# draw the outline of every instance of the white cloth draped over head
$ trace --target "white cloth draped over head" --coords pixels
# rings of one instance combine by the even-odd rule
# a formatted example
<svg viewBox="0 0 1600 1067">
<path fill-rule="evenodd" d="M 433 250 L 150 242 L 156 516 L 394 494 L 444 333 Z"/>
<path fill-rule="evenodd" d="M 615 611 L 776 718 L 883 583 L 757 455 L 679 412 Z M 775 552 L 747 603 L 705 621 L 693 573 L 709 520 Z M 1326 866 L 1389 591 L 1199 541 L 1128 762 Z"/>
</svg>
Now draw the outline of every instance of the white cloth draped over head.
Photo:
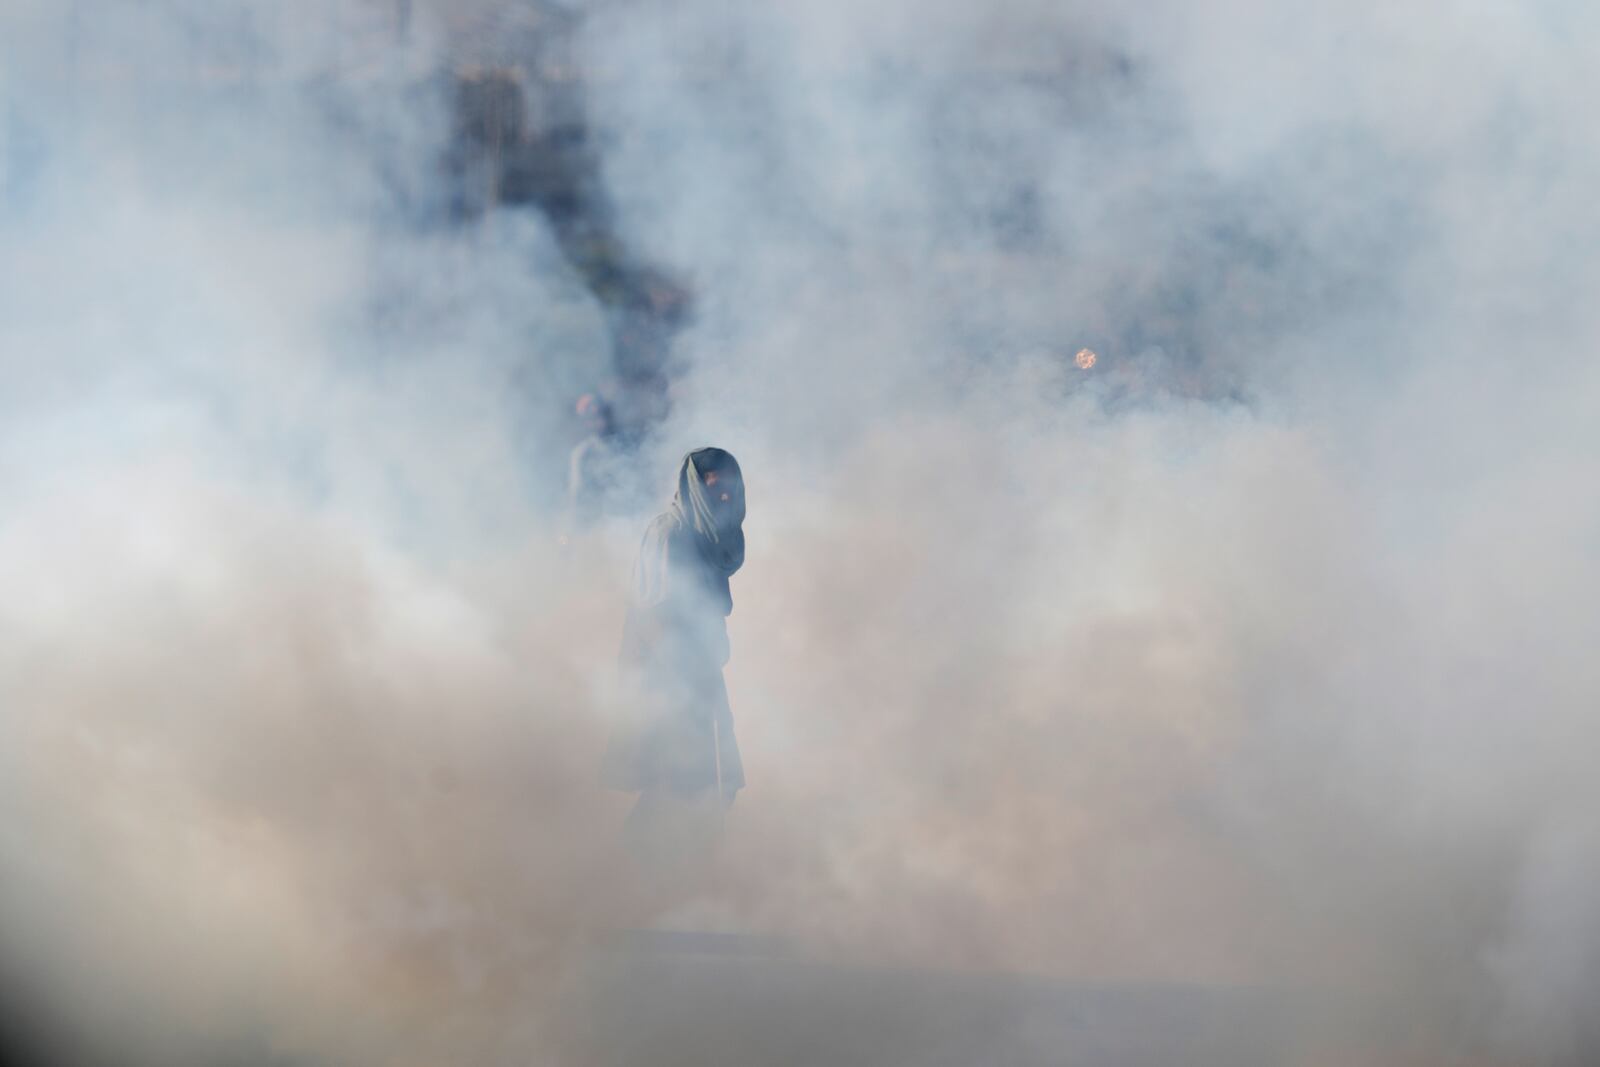
<svg viewBox="0 0 1600 1067">
<path fill-rule="evenodd" d="M 680 465 L 677 490 L 666 512 L 647 530 L 635 578 L 636 605 L 643 606 L 659 604 L 671 594 L 669 585 L 673 578 L 665 564 L 671 541 L 689 542 L 702 567 L 689 567 L 690 560 L 677 560 L 678 577 L 697 568 L 700 591 L 721 607 L 723 616 L 731 612 L 732 604 L 728 580 L 742 566 L 746 546 L 742 526 L 746 512 L 743 476 L 736 459 L 723 449 L 707 447 L 688 452 Z M 720 509 L 713 504 L 704 476 L 714 470 L 718 476 L 718 492 L 729 492 L 730 500 Z"/>
</svg>

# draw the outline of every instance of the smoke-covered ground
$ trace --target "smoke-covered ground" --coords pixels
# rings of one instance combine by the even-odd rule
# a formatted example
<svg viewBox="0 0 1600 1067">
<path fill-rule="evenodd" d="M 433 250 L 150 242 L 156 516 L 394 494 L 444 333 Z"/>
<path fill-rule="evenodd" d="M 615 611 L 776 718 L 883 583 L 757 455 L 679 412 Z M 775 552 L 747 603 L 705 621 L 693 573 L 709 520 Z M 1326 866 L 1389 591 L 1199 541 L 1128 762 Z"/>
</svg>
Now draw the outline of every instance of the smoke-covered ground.
<svg viewBox="0 0 1600 1067">
<path fill-rule="evenodd" d="M 502 211 L 464 228 L 443 222 L 444 101 L 427 74 L 538 24 L 511 4 L 419 5 L 403 44 L 380 5 L 7 1 L 0 9 L 0 634 L 0 937 L 14 1026 L 118 1062 L 525 1063 L 569 1056 L 561 1025 L 586 943 L 624 926 L 699 926 L 783 936 L 824 962 L 1295 989 L 1341 1010 L 1305 1035 L 1297 1062 L 1589 1064 L 1600 1054 L 1600 789 L 1594 771 L 1600 536 L 1596 273 L 1595 13 L 1582 3 L 1386 5 L 837 2 L 592 4 L 574 45 L 624 233 L 694 284 L 698 316 L 674 352 L 673 413 L 643 454 L 664 495 L 682 446 L 713 442 L 739 455 L 749 480 L 748 563 L 735 580 L 729 684 L 748 775 L 717 869 L 694 896 L 665 903 L 635 894 L 615 839 L 627 802 L 597 783 L 623 582 L 641 516 L 626 516 L 566 553 L 554 547 L 570 397 L 606 374 L 601 319 L 535 213 Z"/>
</svg>

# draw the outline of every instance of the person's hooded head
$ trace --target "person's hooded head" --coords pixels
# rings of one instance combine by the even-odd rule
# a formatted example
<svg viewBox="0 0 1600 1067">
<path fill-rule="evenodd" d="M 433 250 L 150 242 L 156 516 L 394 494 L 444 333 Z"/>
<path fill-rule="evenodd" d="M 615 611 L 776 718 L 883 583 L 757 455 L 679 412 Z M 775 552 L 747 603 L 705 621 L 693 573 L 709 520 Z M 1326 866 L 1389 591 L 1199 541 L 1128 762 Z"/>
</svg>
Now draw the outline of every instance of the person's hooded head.
<svg viewBox="0 0 1600 1067">
<path fill-rule="evenodd" d="M 740 468 L 733 455 L 721 449 L 709 447 L 694 450 L 686 455 L 679 471 L 678 488 L 671 507 L 687 528 L 693 531 L 695 545 L 702 559 L 724 581 L 742 566 L 745 545 L 742 524 L 745 517 L 745 488 Z"/>
<path fill-rule="evenodd" d="M 611 408 L 601 397 L 594 393 L 586 393 L 578 398 L 574 410 L 584 430 L 593 435 L 605 437 L 612 432 L 614 424 Z"/>
</svg>

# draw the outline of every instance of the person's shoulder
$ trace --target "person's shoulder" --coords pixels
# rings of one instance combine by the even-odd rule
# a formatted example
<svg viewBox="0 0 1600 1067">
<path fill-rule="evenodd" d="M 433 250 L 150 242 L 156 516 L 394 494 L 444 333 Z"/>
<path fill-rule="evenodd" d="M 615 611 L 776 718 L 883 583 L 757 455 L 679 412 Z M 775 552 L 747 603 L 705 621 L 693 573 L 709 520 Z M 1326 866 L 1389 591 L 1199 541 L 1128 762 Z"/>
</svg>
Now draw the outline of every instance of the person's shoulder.
<svg viewBox="0 0 1600 1067">
<path fill-rule="evenodd" d="M 653 518 L 646 527 L 645 534 L 646 540 L 663 539 L 672 538 L 680 532 L 683 524 L 680 517 L 671 510 L 667 510 L 660 513 Z"/>
<path fill-rule="evenodd" d="M 682 526 L 680 519 L 669 510 L 658 515 L 649 522 L 640 541 L 639 554 L 639 566 L 653 573 L 653 568 L 677 561 L 682 557 L 684 546 L 681 534 Z"/>
</svg>

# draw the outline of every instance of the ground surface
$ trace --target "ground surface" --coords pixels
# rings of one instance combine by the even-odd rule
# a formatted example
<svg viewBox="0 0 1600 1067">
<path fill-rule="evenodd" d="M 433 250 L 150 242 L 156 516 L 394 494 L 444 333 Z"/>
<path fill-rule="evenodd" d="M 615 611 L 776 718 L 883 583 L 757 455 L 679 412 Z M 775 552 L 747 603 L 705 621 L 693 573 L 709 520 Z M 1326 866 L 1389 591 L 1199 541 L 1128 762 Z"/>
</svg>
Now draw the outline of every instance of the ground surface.
<svg viewBox="0 0 1600 1067">
<path fill-rule="evenodd" d="M 1008 976 L 838 967 L 801 959 L 772 941 L 728 935 L 643 933 L 621 937 L 596 954 L 591 975 L 595 1040 L 607 1064 L 911 1065 L 1081 1064 L 1090 1067 L 1251 1067 L 1288 1061 L 1289 1012 L 1284 998 L 1256 991 L 1176 985 L 1101 985 Z"/>
</svg>

